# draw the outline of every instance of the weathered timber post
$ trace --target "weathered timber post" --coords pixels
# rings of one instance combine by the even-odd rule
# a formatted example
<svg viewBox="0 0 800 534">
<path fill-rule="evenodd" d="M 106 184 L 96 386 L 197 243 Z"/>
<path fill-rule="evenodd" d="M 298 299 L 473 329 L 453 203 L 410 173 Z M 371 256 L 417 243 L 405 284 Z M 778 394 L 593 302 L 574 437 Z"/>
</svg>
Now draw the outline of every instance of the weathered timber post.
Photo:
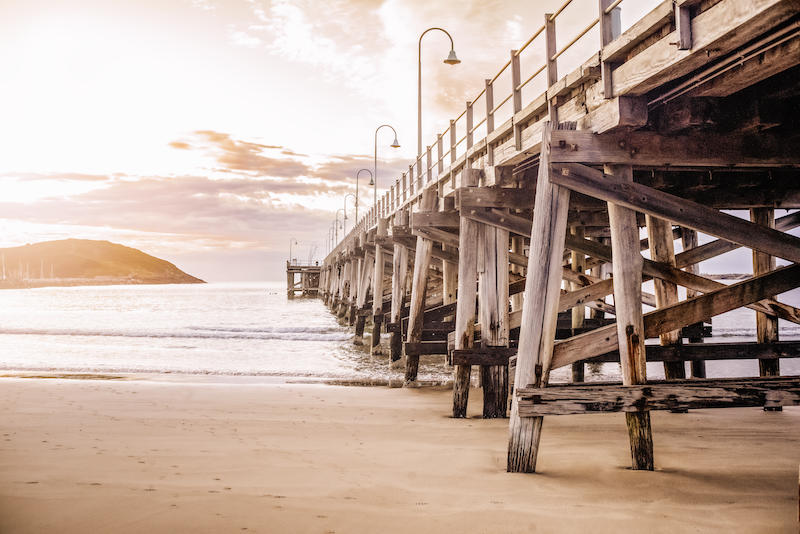
<svg viewBox="0 0 800 534">
<path fill-rule="evenodd" d="M 778 324 L 778 318 L 769 316 L 761 312 L 756 312 L 757 339 L 759 343 L 772 343 L 779 341 Z M 768 273 L 776 268 L 776 257 L 753 250 L 753 272 L 755 276 Z M 751 222 L 774 229 L 775 225 L 774 208 L 752 208 L 751 213 Z M 780 359 L 773 359 L 759 359 L 759 375 L 763 377 L 780 376 Z M 775 407 L 764 407 L 764 411 L 782 411 L 782 406 Z"/>
<path fill-rule="evenodd" d="M 359 260 L 361 267 L 359 273 L 356 289 L 355 306 L 356 312 L 354 345 L 363 345 L 363 335 L 366 319 L 363 310 L 368 297 L 371 272 L 368 268 L 373 260 L 370 254 L 366 253 L 364 258 Z M 363 244 L 366 240 L 366 235 L 363 230 L 359 233 L 358 242 Z"/>
<path fill-rule="evenodd" d="M 410 307 L 409 324 L 407 338 L 407 343 L 421 343 L 424 317 L 428 272 L 431 259 L 433 242 L 418 235 L 417 240 Z M 407 355 L 405 370 L 405 386 L 413 385 L 417 380 L 419 361 L 419 355 Z M 437 191 L 432 188 L 423 189 L 420 205 L 420 212 L 429 212 L 435 210 L 437 198 Z"/>
<path fill-rule="evenodd" d="M 481 337 L 482 347 L 509 347 L 509 231 L 483 224 L 478 233 L 478 246 L 482 252 L 478 259 L 478 266 Z M 484 394 L 483 411 L 483 418 L 505 418 L 507 410 L 508 386 L 508 363 L 504 364 L 481 365 L 481 382 Z"/>
<path fill-rule="evenodd" d="M 456 302 L 458 265 L 456 263 L 444 260 L 442 269 L 443 277 L 443 284 L 442 288 L 444 305 L 451 304 Z M 444 212 L 451 212 L 455 210 L 455 199 L 451 197 L 442 197 L 442 210 Z M 452 252 L 457 253 L 458 249 L 453 246 L 443 244 L 442 248 L 444 252 Z M 452 320 L 452 317 L 449 317 L 444 320 Z M 440 198 L 443 195 L 440 190 Z"/>
<path fill-rule="evenodd" d="M 566 233 L 570 194 L 570 189 L 549 182 L 550 131 L 555 127 L 553 123 L 547 123 L 543 132 L 528 264 L 515 377 L 515 388 L 528 387 L 545 387 L 548 382 L 557 322 L 563 267 L 563 255 Z M 509 440 L 507 466 L 508 472 L 535 472 L 536 462 L 544 417 L 520 418 L 518 408 L 518 399 L 514 395 L 509 426 Z"/>
<path fill-rule="evenodd" d="M 515 254 L 522 255 L 524 254 L 524 237 L 515 235 L 510 240 L 511 252 Z M 519 292 L 510 297 L 511 307 L 511 311 L 517 311 L 522 309 L 523 303 L 523 293 Z M 521 277 L 525 276 L 524 266 L 513 264 L 511 267 L 511 272 Z"/>
<path fill-rule="evenodd" d="M 478 242 L 478 223 L 467 218 L 462 215 L 460 218 L 459 239 L 458 288 L 455 328 L 455 340 L 454 349 L 459 350 L 473 349 L 474 345 L 474 331 L 476 319 L 477 272 Z M 470 384 L 471 364 L 455 365 L 454 374 L 453 399 L 453 418 L 466 418 Z M 478 186 L 481 174 L 480 170 L 467 168 L 462 171 L 461 180 L 461 188 Z"/>
<path fill-rule="evenodd" d="M 646 222 L 651 260 L 666 264 L 675 267 L 675 258 L 672 226 L 669 221 L 646 215 Z M 657 308 L 662 308 L 679 303 L 678 293 L 676 284 L 656 278 L 654 284 Z M 685 369 L 685 363 L 681 362 L 664 362 L 665 378 L 670 379 L 682 379 L 686 378 Z M 682 345 L 681 329 L 676 329 L 659 336 L 661 346 Z"/>
<path fill-rule="evenodd" d="M 378 220 L 376 238 L 374 272 L 372 285 L 373 289 L 373 328 L 371 342 L 371 354 L 384 354 L 380 344 L 380 337 L 383 315 L 382 311 L 383 303 L 385 262 L 384 253 L 378 237 L 383 237 L 387 235 L 388 223 L 388 218 L 382 218 Z"/>
<path fill-rule="evenodd" d="M 642 309 L 642 274 L 643 258 L 640 253 L 640 242 L 635 210 L 608 203 L 612 245 L 612 262 L 614 285 L 614 299 L 622 376 L 624 385 L 642 384 L 646 382 L 646 360 L 644 327 Z M 649 412 L 626 412 L 626 419 L 631 447 L 633 470 L 654 470 L 652 436 Z M 632 182 L 633 178 L 632 167 L 621 165 L 606 165 L 604 172 Z"/>
<path fill-rule="evenodd" d="M 696 231 L 682 226 L 682 240 L 683 250 L 686 251 L 698 246 L 698 237 Z M 705 361 L 699 360 L 693 360 L 691 363 L 691 378 L 706 378 L 706 372 Z M 689 343 L 702 343 L 703 339 L 702 335 L 703 323 L 702 321 L 689 326 L 701 334 L 696 337 L 689 337 Z M 699 265 L 697 263 L 686 266 L 685 270 L 693 274 L 700 275 Z M 699 295 L 698 291 L 688 288 L 686 290 L 687 299 L 693 298 Z"/>
<path fill-rule="evenodd" d="M 359 245 L 364 246 L 364 240 L 360 243 L 353 237 L 348 245 L 351 269 L 350 272 L 349 294 L 347 312 L 347 324 L 351 326 L 355 324 L 356 312 L 357 290 L 360 279 L 360 274 L 363 269 L 363 260 L 355 255 L 355 250 Z"/>
<path fill-rule="evenodd" d="M 368 298 L 373 270 L 372 266 L 375 260 L 372 254 L 367 252 L 363 261 L 363 265 L 356 304 L 357 311 L 354 344 L 359 345 L 363 345 L 363 336 L 366 320 L 366 302 Z"/>
<path fill-rule="evenodd" d="M 291 299 L 294 297 L 294 273 L 290 269 L 291 265 L 290 261 L 287 261 L 287 297 Z"/>
<path fill-rule="evenodd" d="M 393 248 L 392 297 L 390 315 L 394 329 L 391 335 L 390 346 L 390 358 L 393 363 L 401 359 L 403 344 L 402 317 L 406 299 L 406 284 L 408 269 L 408 248 L 395 242 Z M 397 212 L 395 226 L 399 228 L 408 228 L 408 212 L 405 208 Z"/>
<path fill-rule="evenodd" d="M 585 321 L 585 307 L 581 305 L 572 308 L 572 335 L 576 335 L 576 330 L 583 328 Z M 585 254 L 573 250 L 570 254 L 571 258 L 571 270 L 582 275 L 585 275 Z M 585 366 L 584 362 L 576 362 L 572 364 L 572 382 L 578 383 L 584 382 L 585 374 Z M 573 226 L 570 233 L 577 238 L 585 239 L 585 228 L 582 226 Z M 581 285 L 574 282 L 569 284 L 572 291 L 580 289 Z"/>
</svg>

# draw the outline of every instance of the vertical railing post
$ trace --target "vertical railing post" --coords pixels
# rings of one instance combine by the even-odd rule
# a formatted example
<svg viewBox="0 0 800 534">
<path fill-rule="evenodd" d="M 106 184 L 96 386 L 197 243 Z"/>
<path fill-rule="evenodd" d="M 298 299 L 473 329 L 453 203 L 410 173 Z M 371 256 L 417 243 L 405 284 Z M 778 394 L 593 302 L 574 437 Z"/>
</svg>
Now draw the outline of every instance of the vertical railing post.
<svg viewBox="0 0 800 534">
<path fill-rule="evenodd" d="M 603 48 L 621 34 L 621 10 L 617 7 L 609 13 L 605 12 L 614 0 L 599 0 L 599 12 L 601 43 L 601 49 Z M 605 100 L 613 97 L 612 70 L 614 65 L 607 61 L 602 57 L 602 49 L 601 51 L 601 71 Z"/>
<path fill-rule="evenodd" d="M 487 163 L 490 167 L 494 165 L 493 146 L 488 141 L 488 135 L 492 133 L 494 129 L 494 117 L 493 110 L 494 106 L 493 99 L 493 85 L 491 79 L 485 79 L 485 86 L 486 115 L 487 133 Z"/>
<path fill-rule="evenodd" d="M 472 131 L 473 127 L 473 109 L 472 102 L 467 101 L 466 106 L 466 150 L 468 151 L 472 148 L 473 144 L 473 135 Z"/>
<path fill-rule="evenodd" d="M 409 183 L 409 195 L 413 197 L 415 190 L 414 169 L 413 165 L 409 165 L 408 177 Z"/>
<path fill-rule="evenodd" d="M 443 138 L 442 134 L 437 134 L 437 159 L 438 165 L 437 164 L 438 175 L 442 174 L 443 170 Z"/>
<path fill-rule="evenodd" d="M 553 58 L 557 52 L 556 37 L 556 28 L 555 21 L 551 14 L 545 14 L 546 67 L 547 79 L 547 90 L 558 81 L 557 64 L 557 60 Z M 554 99 L 548 99 L 548 111 L 550 123 L 558 124 L 558 117 L 556 103 Z"/>
<path fill-rule="evenodd" d="M 522 150 L 522 125 L 515 120 L 516 114 L 522 110 L 522 98 L 520 84 L 521 86 L 521 73 L 520 60 L 516 50 L 511 50 L 511 71 L 513 111 L 512 118 L 515 146 L 516 151 Z"/>
<path fill-rule="evenodd" d="M 450 120 L 450 146 L 451 164 L 455 163 L 457 158 L 456 153 L 457 140 L 456 129 L 456 120 Z"/>
<path fill-rule="evenodd" d="M 426 146 L 426 177 L 425 184 L 432 182 L 432 175 L 431 171 L 432 163 L 431 146 Z"/>
</svg>

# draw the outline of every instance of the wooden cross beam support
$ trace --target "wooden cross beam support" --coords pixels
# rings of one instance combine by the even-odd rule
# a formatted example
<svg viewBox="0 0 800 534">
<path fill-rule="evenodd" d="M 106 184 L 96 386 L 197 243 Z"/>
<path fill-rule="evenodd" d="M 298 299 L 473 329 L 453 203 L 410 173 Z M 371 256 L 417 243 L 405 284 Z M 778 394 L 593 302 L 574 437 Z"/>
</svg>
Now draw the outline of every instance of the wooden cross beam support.
<svg viewBox="0 0 800 534">
<path fill-rule="evenodd" d="M 550 178 L 553 182 L 578 192 L 657 217 L 671 221 L 676 224 L 721 238 L 773 256 L 800 263 L 800 238 L 732 216 L 637 183 L 623 181 L 587 166 L 574 163 L 558 163 L 551 166 Z"/>
<path fill-rule="evenodd" d="M 676 267 L 645 259 L 642 270 L 643 274 L 649 277 L 661 279 L 698 291 L 707 292 L 726 287 L 721 283 L 679 269 L 684 265 L 680 264 Z M 530 231 L 524 228 L 531 224 L 526 218 L 502 213 L 496 210 L 485 211 L 479 210 L 463 216 L 472 220 L 501 227 L 523 236 L 530 237 Z M 599 242 L 583 239 L 567 234 L 565 240 L 566 248 L 587 254 L 606 262 L 612 262 L 612 248 Z M 800 312 L 791 306 L 780 303 L 772 299 L 765 299 L 764 303 L 749 304 L 750 308 L 800 324 Z M 784 221 L 786 229 L 793 223 L 796 215 L 792 214 L 778 220 Z M 643 294 L 643 303 L 653 306 L 655 301 L 652 295 Z M 564 277 L 571 282 L 569 270 L 564 270 Z M 676 261 L 681 255 L 676 255 Z"/>
<path fill-rule="evenodd" d="M 688 135 L 663 135 L 655 132 L 637 131 L 597 135 L 586 131 L 555 131 L 551 137 L 552 163 L 579 163 L 590 165 L 609 163 L 648 167 L 725 167 L 729 166 L 766 168 L 773 167 L 800 166 L 800 156 L 784 138 L 764 133 L 754 135 L 705 133 Z"/>
<path fill-rule="evenodd" d="M 737 407 L 757 407 L 800 406 L 800 377 L 783 377 L 779 378 L 726 379 L 647 382 L 647 384 L 626 386 L 606 383 L 587 385 L 569 385 L 519 389 L 518 394 L 520 417 L 538 417 L 549 415 L 583 414 L 609 412 L 643 413 L 653 410 L 678 410 Z"/>
<path fill-rule="evenodd" d="M 767 296 L 781 293 L 800 286 L 800 265 L 792 265 L 748 280 L 707 293 L 690 300 L 645 314 L 644 319 L 645 336 L 651 338 L 666 332 L 705 320 L 709 318 L 760 300 Z M 571 363 L 603 354 L 616 349 L 618 344 L 616 328 L 612 325 L 554 344 L 552 368 L 562 367 Z"/>
</svg>

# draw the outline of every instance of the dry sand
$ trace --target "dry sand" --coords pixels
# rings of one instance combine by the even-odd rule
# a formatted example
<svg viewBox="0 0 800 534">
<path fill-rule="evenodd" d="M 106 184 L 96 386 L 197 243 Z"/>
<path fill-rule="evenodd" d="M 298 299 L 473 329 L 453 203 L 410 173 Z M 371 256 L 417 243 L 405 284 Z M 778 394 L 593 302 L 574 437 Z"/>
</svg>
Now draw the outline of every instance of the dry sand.
<svg viewBox="0 0 800 534">
<path fill-rule="evenodd" d="M 772 413 L 754 409 L 700 410 L 687 414 L 653 413 L 656 472 L 631 471 L 624 417 L 620 414 L 550 417 L 545 422 L 537 475 L 505 473 L 507 420 L 480 420 L 480 390 L 471 391 L 469 420 L 451 419 L 451 391 L 444 388 L 397 389 L 296 384 L 173 382 L 162 380 L 83 380 L 0 378 L 0 533 L 378 533 L 464 532 L 469 533 L 798 533 L 798 465 L 800 461 L 800 407 Z"/>
</svg>

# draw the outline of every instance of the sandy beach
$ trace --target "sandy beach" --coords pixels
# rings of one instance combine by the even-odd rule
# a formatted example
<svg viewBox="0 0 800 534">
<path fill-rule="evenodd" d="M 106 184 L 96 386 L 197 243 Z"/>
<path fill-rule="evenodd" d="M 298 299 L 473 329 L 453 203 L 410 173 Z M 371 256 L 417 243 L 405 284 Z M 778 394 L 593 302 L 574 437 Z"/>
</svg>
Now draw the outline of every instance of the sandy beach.
<svg viewBox="0 0 800 534">
<path fill-rule="evenodd" d="M 480 419 L 480 390 L 471 391 L 470 419 L 454 421 L 450 416 L 452 392 L 444 387 L 405 389 L 248 381 L 126 376 L 123 380 L 0 378 L 1 451 L 0 458 L 0 533 L 225 533 L 425 533 L 432 532 L 509 533 L 593 532 L 598 533 L 782 533 L 798 531 L 798 466 L 800 462 L 800 407 L 772 413 L 756 409 L 699 410 L 686 414 L 653 412 L 656 472 L 632 472 L 624 418 L 621 414 L 551 417 L 546 420 L 537 474 L 506 474 L 507 420 Z"/>
</svg>

